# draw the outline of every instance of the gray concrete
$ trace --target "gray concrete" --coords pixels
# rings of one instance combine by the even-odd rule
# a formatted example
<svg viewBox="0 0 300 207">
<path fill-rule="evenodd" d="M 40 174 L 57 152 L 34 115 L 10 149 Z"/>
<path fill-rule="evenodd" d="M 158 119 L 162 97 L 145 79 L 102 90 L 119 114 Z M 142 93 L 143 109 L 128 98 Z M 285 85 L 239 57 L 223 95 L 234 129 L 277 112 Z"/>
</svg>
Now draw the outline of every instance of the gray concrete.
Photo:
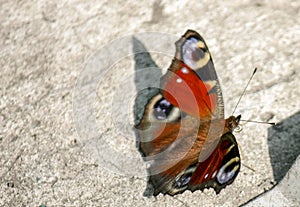
<svg viewBox="0 0 300 207">
<path fill-rule="evenodd" d="M 281 206 L 297 206 L 299 199 L 299 161 L 294 163 L 299 154 L 300 64 L 300 1 L 252 1 L 244 0 L 236 3 L 225 1 L 165 1 L 159 3 L 140 1 L 52 1 L 48 3 L 39 1 L 1 1 L 0 12 L 1 25 L 0 34 L 1 47 L 0 54 L 0 91 L 1 95 L 0 104 L 0 206 L 173 206 L 237 206 L 247 203 L 251 206 Z M 133 34 L 142 46 L 151 52 L 152 59 L 159 68 L 166 69 L 171 61 L 174 50 L 174 39 L 178 38 L 188 29 L 197 30 L 205 39 L 212 54 L 223 92 L 227 117 L 231 113 L 254 68 L 259 69 L 236 113 L 242 115 L 243 119 L 283 123 L 275 127 L 263 124 L 241 123 L 243 130 L 234 134 L 240 146 L 243 166 L 235 182 L 217 195 L 211 190 L 193 193 L 189 192 L 173 197 L 161 195 L 150 199 L 141 196 L 146 186 L 144 165 L 135 146 L 132 128 L 134 124 L 134 98 L 139 85 L 145 79 L 155 81 L 159 77 L 152 74 L 143 76 L 135 75 L 136 58 L 133 54 Z M 169 34 L 160 39 L 141 36 L 140 32 L 159 32 Z M 121 44 L 115 44 L 123 37 L 129 39 Z M 250 200 L 259 196 L 257 200 Z"/>
<path fill-rule="evenodd" d="M 267 207 L 276 206 L 295 206 L 299 205 L 300 201 L 299 194 L 300 196 L 300 185 L 298 181 L 299 181 L 300 177 L 300 157 L 298 157 L 298 158 L 283 180 L 276 186 L 272 189 L 264 194 L 259 196 L 251 201 L 247 204 L 246 203 L 245 207 L 258 206 L 263 206 Z"/>
</svg>

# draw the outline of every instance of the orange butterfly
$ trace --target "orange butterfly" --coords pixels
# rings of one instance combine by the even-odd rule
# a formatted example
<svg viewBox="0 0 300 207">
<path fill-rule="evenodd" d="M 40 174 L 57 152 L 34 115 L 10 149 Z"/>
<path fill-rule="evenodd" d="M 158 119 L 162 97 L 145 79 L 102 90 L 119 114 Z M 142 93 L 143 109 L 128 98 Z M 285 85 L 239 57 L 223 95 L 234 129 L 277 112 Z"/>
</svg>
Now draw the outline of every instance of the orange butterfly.
<svg viewBox="0 0 300 207">
<path fill-rule="evenodd" d="M 241 116 L 234 116 L 224 119 L 224 107 L 222 93 L 210 53 L 204 40 L 196 31 L 188 30 L 176 43 L 176 51 L 175 56 L 167 72 L 161 79 L 161 90 L 150 99 L 146 106 L 143 117 L 140 122 L 136 127 L 138 131 L 138 146 L 144 160 L 148 166 L 148 186 L 144 196 L 157 196 L 159 193 L 173 195 L 181 193 L 187 190 L 193 191 L 211 187 L 218 193 L 225 187 L 233 182 L 240 170 L 240 157 L 237 143 L 232 131 L 238 126 Z"/>
</svg>

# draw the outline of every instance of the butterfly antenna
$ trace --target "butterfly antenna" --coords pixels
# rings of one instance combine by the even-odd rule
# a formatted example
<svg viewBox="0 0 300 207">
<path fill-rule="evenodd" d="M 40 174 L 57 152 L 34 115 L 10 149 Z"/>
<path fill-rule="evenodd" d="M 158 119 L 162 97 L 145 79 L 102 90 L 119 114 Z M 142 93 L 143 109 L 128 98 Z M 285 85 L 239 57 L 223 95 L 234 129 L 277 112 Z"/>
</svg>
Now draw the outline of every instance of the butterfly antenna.
<svg viewBox="0 0 300 207">
<path fill-rule="evenodd" d="M 265 122 L 261 121 L 247 120 L 239 120 L 241 121 L 255 123 L 268 124 L 274 126 L 278 125 L 278 123 L 274 122 Z"/>
<path fill-rule="evenodd" d="M 257 70 L 257 68 L 255 68 L 246 86 L 243 91 L 241 96 L 240 97 L 233 111 L 232 116 L 234 114 L 236 110 L 238 105 L 239 105 L 240 102 L 242 97 L 245 95 L 246 90 L 252 79 Z"/>
</svg>

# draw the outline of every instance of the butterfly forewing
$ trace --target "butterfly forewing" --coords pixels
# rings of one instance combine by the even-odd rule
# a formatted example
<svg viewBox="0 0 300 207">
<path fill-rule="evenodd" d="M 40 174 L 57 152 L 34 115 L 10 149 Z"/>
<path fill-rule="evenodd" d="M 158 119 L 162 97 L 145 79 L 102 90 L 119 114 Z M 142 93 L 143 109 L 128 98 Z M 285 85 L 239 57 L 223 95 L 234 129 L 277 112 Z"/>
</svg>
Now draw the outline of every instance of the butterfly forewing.
<svg viewBox="0 0 300 207">
<path fill-rule="evenodd" d="M 182 109 L 186 107 L 186 101 L 195 97 L 197 105 L 192 107 L 199 108 L 200 112 L 199 114 L 202 119 L 208 118 L 211 119 L 224 119 L 224 107 L 221 89 L 213 63 L 212 57 L 204 40 L 196 31 L 188 30 L 176 43 L 176 50 L 175 57 L 168 71 L 162 79 L 161 82 L 161 87 L 172 95 L 172 93 L 175 94 L 173 99 L 177 99 L 177 103 L 170 101 L 173 105 L 177 105 L 181 110 L 191 115 L 195 115 L 196 114 L 188 110 L 186 111 Z M 176 92 L 181 90 L 190 91 L 188 94 L 184 93 L 176 94 Z M 196 80 L 192 79 L 195 77 L 197 78 Z M 198 74 L 196 76 L 192 73 Z M 168 94 L 164 94 L 168 96 L 171 96 Z M 178 106 L 181 102 L 181 106 Z"/>
</svg>

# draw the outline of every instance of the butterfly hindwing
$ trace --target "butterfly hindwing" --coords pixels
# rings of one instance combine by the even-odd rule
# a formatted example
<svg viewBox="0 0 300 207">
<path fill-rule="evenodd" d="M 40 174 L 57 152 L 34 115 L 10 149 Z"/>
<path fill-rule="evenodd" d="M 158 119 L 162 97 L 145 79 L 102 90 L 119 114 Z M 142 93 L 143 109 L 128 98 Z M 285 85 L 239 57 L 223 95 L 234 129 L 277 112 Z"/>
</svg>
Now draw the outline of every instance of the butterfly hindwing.
<svg viewBox="0 0 300 207">
<path fill-rule="evenodd" d="M 196 159 L 192 159 L 187 156 L 182 158 L 178 163 L 164 172 L 156 173 L 152 172 L 151 176 L 149 176 L 148 187 L 154 188 L 153 189 L 150 195 L 156 196 L 160 193 L 164 194 L 175 195 L 184 192 L 185 190 L 189 190 L 193 192 L 196 190 L 201 190 L 211 187 L 218 193 L 228 185 L 232 183 L 238 174 L 240 169 L 240 159 L 238 147 L 234 135 L 229 132 L 222 136 L 217 147 L 210 156 L 210 157 L 203 162 L 200 162 Z M 193 154 L 193 149 L 189 151 Z M 192 157 L 197 158 L 197 155 Z"/>
<path fill-rule="evenodd" d="M 238 147 L 236 140 L 234 136 L 230 131 L 221 137 L 220 142 L 215 150 L 208 159 L 203 162 L 198 162 L 197 166 L 190 179 L 188 185 L 188 189 L 194 191 L 199 189 L 201 190 L 205 188 L 213 187 L 216 192 L 219 193 L 221 189 L 232 183 L 236 177 L 239 172 L 240 168 L 240 157 Z"/>
</svg>

